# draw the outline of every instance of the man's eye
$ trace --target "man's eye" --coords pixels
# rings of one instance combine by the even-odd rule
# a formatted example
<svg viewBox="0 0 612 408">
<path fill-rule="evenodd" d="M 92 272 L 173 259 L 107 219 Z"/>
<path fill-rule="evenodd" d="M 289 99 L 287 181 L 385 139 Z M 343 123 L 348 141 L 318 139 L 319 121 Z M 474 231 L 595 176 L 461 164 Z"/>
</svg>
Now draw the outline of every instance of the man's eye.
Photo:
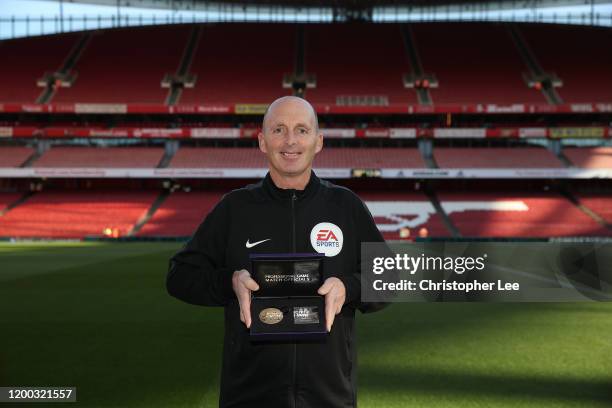
<svg viewBox="0 0 612 408">
<path fill-rule="evenodd" d="M 272 131 L 275 133 L 279 133 L 283 130 L 280 128 L 276 128 Z"/>
<path fill-rule="evenodd" d="M 299 130 L 298 130 L 300 134 L 307 134 L 308 132 L 308 130 L 304 128 L 299 128 Z"/>
</svg>

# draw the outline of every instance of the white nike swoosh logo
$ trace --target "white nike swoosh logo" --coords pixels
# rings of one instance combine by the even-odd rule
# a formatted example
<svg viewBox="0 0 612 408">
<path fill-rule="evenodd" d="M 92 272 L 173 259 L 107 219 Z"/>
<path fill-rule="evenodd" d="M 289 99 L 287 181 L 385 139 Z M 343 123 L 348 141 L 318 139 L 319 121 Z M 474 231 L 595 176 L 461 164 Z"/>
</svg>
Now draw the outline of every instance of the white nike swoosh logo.
<svg viewBox="0 0 612 408">
<path fill-rule="evenodd" d="M 250 241 L 248 239 L 246 243 L 246 248 L 251 248 L 261 243 L 271 240 L 269 237 L 268 239 L 266 239 L 252 243 L 248 242 Z"/>
</svg>

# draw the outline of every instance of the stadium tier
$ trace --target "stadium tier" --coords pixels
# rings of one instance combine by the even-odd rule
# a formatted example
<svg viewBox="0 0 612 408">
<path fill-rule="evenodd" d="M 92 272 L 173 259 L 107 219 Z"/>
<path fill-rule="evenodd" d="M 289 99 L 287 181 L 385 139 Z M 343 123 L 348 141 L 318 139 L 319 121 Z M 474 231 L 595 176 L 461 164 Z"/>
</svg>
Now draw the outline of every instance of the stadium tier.
<svg viewBox="0 0 612 408">
<path fill-rule="evenodd" d="M 423 234 L 429 237 L 612 237 L 612 205 L 609 181 L 612 177 L 611 117 L 612 107 L 612 59 L 601 45 L 612 42 L 610 29 L 551 25 L 464 23 L 381 24 L 350 22 L 334 24 L 250 23 L 189 24 L 100 30 L 0 42 L 3 58 L 0 75 L 0 237 L 36 238 L 133 237 L 184 237 L 190 235 L 225 192 L 264 176 L 269 166 L 256 141 L 265 105 L 281 95 L 302 94 L 315 105 L 326 142 L 312 165 L 321 177 L 350 187 L 365 200 L 386 239 L 400 239 L 400 231 L 413 239 Z M 556 90 L 530 88 L 525 79 L 555 74 Z M 418 87 L 430 79 L 428 90 Z"/>
<path fill-rule="evenodd" d="M 379 228 L 386 239 L 399 239 L 399 228 L 410 228 L 413 238 L 420 228 L 426 227 L 430 235 L 441 236 L 449 236 L 448 232 L 441 221 L 433 206 L 425 195 L 417 193 L 383 193 L 375 191 L 356 191 L 365 200 Z M 221 197 L 224 191 L 198 192 L 175 192 L 167 198 L 151 218 L 136 235 L 141 236 L 190 236 L 198 225 Z"/>
<path fill-rule="evenodd" d="M 8 206 L 16 202 L 22 195 L 23 194 L 17 193 L 0 193 L 0 213 L 7 209 Z M 0 232 L 0 236 L 2 235 Z"/>
<path fill-rule="evenodd" d="M 400 103 L 417 103 L 415 90 L 403 88 L 403 75 L 408 74 L 411 70 L 403 43 L 399 25 L 371 25 L 349 24 L 337 26 L 326 24 L 306 26 L 305 50 L 306 73 L 316 76 L 316 88 L 306 90 L 306 98 L 314 103 L 339 104 L 348 105 L 351 97 L 354 104 L 361 104 L 366 97 L 379 98 L 380 103 L 385 99 L 389 104 Z"/>
<path fill-rule="evenodd" d="M 26 162 L 26 161 L 34 152 L 34 148 L 15 146 L 2 146 L 0 149 L 0 167 L 18 167 Z"/>
<path fill-rule="evenodd" d="M 499 104 L 520 103 L 546 103 L 544 96 L 538 91 L 528 88 L 521 75 L 527 70 L 504 25 L 448 23 L 450 24 L 416 24 L 412 26 L 413 34 L 419 50 L 424 71 L 435 75 L 439 83 L 438 88 L 431 89 L 433 104 L 448 103 L 495 103 Z"/>
<path fill-rule="evenodd" d="M 402 227 L 408 229 L 413 240 L 424 227 L 428 237 L 451 237 L 453 225 L 463 237 L 519 237 L 612 236 L 612 230 L 588 215 L 566 198 L 550 193 L 508 193 L 480 192 L 466 193 L 438 192 L 438 198 L 452 225 L 445 224 L 441 215 L 426 195 L 416 192 L 389 192 L 355 189 L 356 193 L 365 201 L 385 239 L 399 239 Z M 48 191 L 36 193 L 0 217 L 0 237 L 79 238 L 94 236 L 127 235 L 155 202 L 159 194 L 153 191 L 133 192 L 104 190 L 106 191 Z M 209 191 L 175 192 L 170 194 L 154 212 L 151 218 L 137 231 L 136 236 L 147 237 L 161 236 L 176 237 L 190 236 L 199 224 L 227 190 L 214 189 Z M 581 203 L 609 222 L 612 218 L 612 199 L 607 195 L 584 194 L 579 197 Z M 0 210 L 19 199 L 19 194 L 0 194 Z"/>
<path fill-rule="evenodd" d="M 605 28 L 562 26 L 542 25 L 520 25 L 526 41 L 538 58 L 543 70 L 548 73 L 555 73 L 563 83 L 557 90 L 563 101 L 568 103 L 585 102 L 610 102 L 612 95 L 612 53 L 604 50 L 612 45 L 612 30 Z"/>
<path fill-rule="evenodd" d="M 295 48 L 295 26 L 286 24 L 221 24 L 205 26 L 202 31 L 198 47 L 194 54 L 190 72 L 198 76 L 194 88 L 185 88 L 179 102 L 185 104 L 212 103 L 268 103 L 280 96 L 292 94 L 292 89 L 282 87 L 284 75 L 293 72 Z"/>
<path fill-rule="evenodd" d="M 158 193 L 154 192 L 132 192 L 108 190 L 98 191 L 47 191 L 34 194 L 22 203 L 0 217 L 0 236 L 7 237 L 70 238 L 83 238 L 87 236 L 104 236 L 104 230 L 116 231 L 120 236 L 125 236 L 136 223 L 146 212 Z"/>
<path fill-rule="evenodd" d="M 388 192 L 357 190 L 357 194 L 365 201 L 378 227 L 385 239 L 396 240 L 400 238 L 400 229 L 405 228 L 409 230 L 409 239 L 414 239 L 422 228 L 426 228 L 428 236 L 443 237 L 452 236 L 442 221 L 441 217 L 425 194 L 416 192 Z"/>
<path fill-rule="evenodd" d="M 53 72 L 59 68 L 71 49 L 76 43 L 79 36 L 75 34 L 64 34 L 39 38 L 31 38 L 9 41 L 0 41 L 0 51 L 3 61 L 0 65 L 0 102 L 29 103 L 35 102 L 43 90 L 42 87 L 37 86 L 37 81 L 42 78 L 48 72 Z"/>
<path fill-rule="evenodd" d="M 387 139 L 419 139 L 423 138 L 446 139 L 452 138 L 471 139 L 513 139 L 522 138 L 553 139 L 577 137 L 602 138 L 612 138 L 612 128 L 606 125 L 595 126 L 591 125 L 580 126 L 575 124 L 563 126 L 546 127 L 542 126 L 521 126 L 513 125 L 499 126 L 445 127 L 441 126 L 422 128 L 414 126 L 382 126 L 378 123 L 366 128 L 362 124 L 352 127 L 322 127 L 321 131 L 326 139 L 353 139 L 364 138 Z M 89 125 L 45 126 L 39 123 L 38 126 L 23 126 L 18 122 L 9 122 L 0 127 L 0 136 L 5 137 L 34 138 L 102 138 L 165 139 L 255 139 L 260 129 L 261 125 L 243 124 L 240 128 L 229 124 L 199 124 L 199 126 L 176 126 L 172 123 L 135 126 L 111 126 Z M 95 105 L 100 109 L 104 109 L 104 105 Z M 348 109 L 347 107 L 336 107 L 336 109 Z M 356 106 L 349 109 L 361 109 Z M 2 107 L 0 104 L 0 116 Z"/>
<path fill-rule="evenodd" d="M 188 26 L 163 26 L 131 29 L 110 30 L 93 34 L 89 43 L 73 69 L 78 77 L 70 88 L 60 88 L 53 98 L 51 102 L 124 103 L 152 103 L 163 104 L 169 90 L 161 87 L 161 82 L 165 74 L 174 74 L 179 64 L 181 55 L 190 31 Z"/>
<path fill-rule="evenodd" d="M 584 147 L 579 148 L 568 148 L 564 149 L 564 153 L 574 165 L 581 168 L 596 169 L 608 169 L 612 168 L 612 147 L 594 147 L 590 148 Z"/>
<path fill-rule="evenodd" d="M 160 147 L 103 147 L 54 146 L 28 163 L 28 167 L 37 168 L 87 168 L 110 169 L 116 168 L 135 169 L 151 169 L 162 165 L 172 169 L 267 169 L 266 157 L 257 147 L 182 147 L 170 158 L 164 161 L 164 149 Z M 549 150 L 542 147 L 434 147 L 433 157 L 439 169 L 566 169 L 565 164 Z M 326 147 L 315 157 L 314 169 L 424 169 L 428 167 L 418 149 L 414 148 L 388 147 Z M 589 148 L 580 148 L 568 147 L 562 151 L 575 167 L 583 169 L 599 169 L 606 170 L 612 168 L 612 148 L 607 147 Z M 21 167 L 35 151 L 31 147 L 0 147 L 0 168 Z"/>
<path fill-rule="evenodd" d="M 314 168 L 424 168 L 425 165 L 417 149 L 392 148 L 325 148 L 315 157 Z M 170 163 L 170 168 L 267 168 L 266 158 L 258 148 L 188 148 L 180 148 Z"/>
<path fill-rule="evenodd" d="M 174 168 L 267 168 L 266 158 L 258 148 L 198 148 L 184 147 L 186 148 L 180 148 L 171 160 L 169 167 Z"/>
<path fill-rule="evenodd" d="M 612 230 L 603 226 L 587 215 L 565 198 L 551 193 L 515 194 L 493 193 L 456 193 L 443 192 L 437 194 L 442 206 L 454 225 L 464 237 L 553 237 L 576 236 L 612 236 Z"/>
<path fill-rule="evenodd" d="M 600 194 L 592 193 L 574 193 L 581 205 L 585 206 L 603 219 L 607 223 L 612 226 L 612 196 L 609 194 L 598 193 Z"/>
<path fill-rule="evenodd" d="M 153 216 L 140 230 L 136 235 L 139 236 L 174 236 L 178 237 L 191 236 L 207 214 L 213 209 L 215 205 L 226 191 L 203 192 L 199 191 L 187 192 L 177 191 L 169 196 L 156 211 Z"/>
<path fill-rule="evenodd" d="M 90 168 L 152 168 L 156 167 L 162 158 L 164 152 L 162 148 L 139 147 L 113 147 L 107 148 L 85 147 L 53 147 L 45 153 L 32 164 L 32 167 L 41 168 L 58 168 L 67 167 Z"/>
<path fill-rule="evenodd" d="M 534 62 L 539 62 L 545 73 L 557 73 L 563 84 L 557 90 L 565 102 L 612 102 L 612 80 L 608 74 L 612 69 L 612 58 L 600 45 L 612 42 L 610 29 L 570 28 L 561 26 L 521 25 L 513 26 L 520 35 L 512 37 L 509 25 L 477 23 L 428 23 L 412 24 L 402 34 L 402 26 L 397 24 L 308 24 L 303 26 L 303 35 L 298 35 L 301 26 L 293 24 L 226 23 L 220 24 L 158 26 L 95 31 L 88 33 L 2 41 L 0 46 L 4 60 L 12 63 L 0 66 L 0 102 L 34 103 L 43 90 L 35 84 L 45 73 L 58 70 L 84 36 L 90 35 L 68 68 L 74 79 L 71 85 L 63 84 L 47 103 L 116 103 L 165 105 L 169 90 L 160 85 L 167 74 L 174 75 L 182 65 L 186 74 L 195 76 L 193 87 L 187 83 L 175 102 L 179 104 L 265 104 L 279 96 L 292 94 L 291 81 L 303 74 L 317 84 L 306 89 L 306 97 L 315 103 L 341 106 L 352 105 L 418 104 L 415 90 L 404 87 L 403 75 L 415 73 L 417 61 L 422 65 L 423 73 L 437 78 L 438 86 L 429 90 L 434 104 L 548 104 L 542 91 L 527 86 L 523 75 L 534 71 L 518 49 L 531 49 Z"/>
<path fill-rule="evenodd" d="M 419 152 L 416 148 L 325 148 L 316 156 L 314 164 L 315 168 L 375 168 L 425 168 L 426 166 Z"/>
<path fill-rule="evenodd" d="M 562 162 L 552 153 L 544 148 L 527 147 L 523 148 L 459 148 L 435 147 L 433 151 L 436 162 L 440 168 L 560 168 L 564 167 Z"/>
</svg>

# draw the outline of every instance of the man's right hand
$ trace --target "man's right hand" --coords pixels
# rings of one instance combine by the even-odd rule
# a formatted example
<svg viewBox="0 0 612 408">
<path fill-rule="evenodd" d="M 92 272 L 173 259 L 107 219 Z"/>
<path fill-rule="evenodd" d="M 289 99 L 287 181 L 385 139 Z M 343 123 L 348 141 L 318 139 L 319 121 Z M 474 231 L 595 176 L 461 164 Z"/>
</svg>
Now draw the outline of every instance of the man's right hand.
<svg viewBox="0 0 612 408">
<path fill-rule="evenodd" d="M 250 328 L 251 322 L 250 304 L 251 302 L 251 291 L 257 291 L 259 288 L 258 284 L 251 278 L 250 274 L 247 270 L 243 269 L 238 271 L 235 271 L 232 277 L 232 286 L 238 300 L 240 309 L 240 320 L 245 324 L 247 328 Z"/>
</svg>

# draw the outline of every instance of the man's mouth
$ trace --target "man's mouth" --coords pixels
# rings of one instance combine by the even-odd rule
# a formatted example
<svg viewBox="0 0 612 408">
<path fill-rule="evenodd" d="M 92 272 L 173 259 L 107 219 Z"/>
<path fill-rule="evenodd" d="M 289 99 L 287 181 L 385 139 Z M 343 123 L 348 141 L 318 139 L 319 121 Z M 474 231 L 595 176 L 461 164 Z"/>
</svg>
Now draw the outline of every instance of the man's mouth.
<svg viewBox="0 0 612 408">
<path fill-rule="evenodd" d="M 296 158 L 302 153 L 300 152 L 281 152 L 281 155 L 286 158 Z"/>
</svg>

